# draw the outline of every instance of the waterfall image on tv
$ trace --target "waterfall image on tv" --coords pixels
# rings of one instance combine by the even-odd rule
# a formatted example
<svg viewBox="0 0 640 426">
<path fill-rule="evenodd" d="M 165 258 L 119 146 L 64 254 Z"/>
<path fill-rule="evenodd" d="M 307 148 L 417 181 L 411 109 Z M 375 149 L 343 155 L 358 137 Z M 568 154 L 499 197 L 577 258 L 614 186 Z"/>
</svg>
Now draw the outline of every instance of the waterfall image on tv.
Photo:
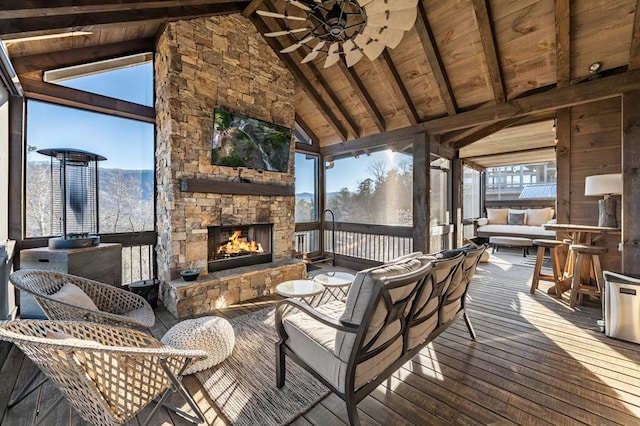
<svg viewBox="0 0 640 426">
<path fill-rule="evenodd" d="M 285 127 L 221 110 L 216 108 L 214 112 L 214 118 L 211 157 L 211 164 L 234 167 L 240 167 L 279 172 L 287 172 L 289 159 L 292 130 Z"/>
</svg>

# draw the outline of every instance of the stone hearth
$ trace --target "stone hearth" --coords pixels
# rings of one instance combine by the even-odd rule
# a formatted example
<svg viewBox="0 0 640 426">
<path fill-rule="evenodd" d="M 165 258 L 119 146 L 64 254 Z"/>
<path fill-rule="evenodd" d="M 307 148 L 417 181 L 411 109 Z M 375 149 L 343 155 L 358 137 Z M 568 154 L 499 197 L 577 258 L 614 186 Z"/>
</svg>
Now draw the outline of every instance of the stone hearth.
<svg viewBox="0 0 640 426">
<path fill-rule="evenodd" d="M 276 285 L 286 280 L 299 279 L 306 276 L 306 265 L 297 259 L 283 261 L 260 265 L 255 265 L 230 269 L 200 276 L 195 282 L 186 282 L 181 279 L 173 280 L 163 287 L 163 298 L 166 308 L 178 319 L 204 315 L 216 309 L 246 300 L 273 293 Z"/>
</svg>

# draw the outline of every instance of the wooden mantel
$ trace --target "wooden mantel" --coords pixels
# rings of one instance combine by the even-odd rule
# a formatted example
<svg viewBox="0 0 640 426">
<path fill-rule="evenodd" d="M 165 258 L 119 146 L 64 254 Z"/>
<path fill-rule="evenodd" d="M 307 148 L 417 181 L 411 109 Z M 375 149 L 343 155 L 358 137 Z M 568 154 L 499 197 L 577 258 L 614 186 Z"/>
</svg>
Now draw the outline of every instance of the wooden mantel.
<svg viewBox="0 0 640 426">
<path fill-rule="evenodd" d="M 288 196 L 295 196 L 295 187 L 292 185 L 285 186 L 281 185 L 246 182 L 238 182 L 222 181 L 199 178 L 184 178 L 180 180 L 180 190 L 183 192 L 194 192 L 224 194 L 249 195 Z"/>
</svg>

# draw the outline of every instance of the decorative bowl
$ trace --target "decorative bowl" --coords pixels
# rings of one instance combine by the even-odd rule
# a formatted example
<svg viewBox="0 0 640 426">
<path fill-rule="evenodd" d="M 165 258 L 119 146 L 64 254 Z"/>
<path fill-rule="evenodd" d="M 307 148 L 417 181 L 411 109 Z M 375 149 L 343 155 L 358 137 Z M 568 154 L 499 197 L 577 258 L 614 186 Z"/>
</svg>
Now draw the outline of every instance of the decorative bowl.
<svg viewBox="0 0 640 426">
<path fill-rule="evenodd" d="M 182 278 L 186 281 L 194 281 L 198 278 L 200 271 L 197 269 L 187 269 L 185 270 L 181 270 L 179 273 Z"/>
</svg>

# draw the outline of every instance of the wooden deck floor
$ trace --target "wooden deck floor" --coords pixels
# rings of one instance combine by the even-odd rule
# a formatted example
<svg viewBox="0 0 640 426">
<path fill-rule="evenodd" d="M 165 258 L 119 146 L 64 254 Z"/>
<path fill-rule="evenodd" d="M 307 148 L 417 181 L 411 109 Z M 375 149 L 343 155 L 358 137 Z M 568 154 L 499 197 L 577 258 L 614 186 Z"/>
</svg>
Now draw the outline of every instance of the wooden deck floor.
<svg viewBox="0 0 640 426">
<path fill-rule="evenodd" d="M 480 265 L 469 294 L 469 312 L 478 336 L 475 342 L 470 340 L 463 322 L 454 325 L 359 404 L 361 420 L 366 425 L 444 425 L 507 424 L 540 425 L 547 424 L 640 425 L 640 346 L 608 338 L 598 331 L 596 320 L 602 316 L 597 305 L 569 309 L 566 295 L 561 302 L 545 294 L 546 283 L 536 295 L 529 295 L 531 267 L 513 265 L 500 259 Z M 3 343 L 0 349 L 2 367 L 0 386 L 0 423 L 4 425 L 31 425 L 38 416 L 38 410 L 44 410 L 55 398 L 56 390 L 49 383 L 13 408 L 6 410 L 8 397 L 35 368 L 16 348 Z M 298 425 L 340 425 L 346 422 L 344 403 L 334 395 L 330 395 L 294 422 Z M 206 415 L 209 424 L 226 424 L 211 405 L 196 378 L 187 376 L 185 383 Z M 86 424 L 63 401 L 42 424 L 48 425 L 81 425 Z M 227 317 L 237 316 L 274 304 L 277 297 L 269 297 L 223 310 L 220 314 Z M 166 310 L 157 310 L 158 322 L 150 332 L 159 338 L 176 321 Z M 185 421 L 164 410 L 153 424 L 184 425 Z M 512 259 L 521 264 L 518 254 Z"/>
</svg>

